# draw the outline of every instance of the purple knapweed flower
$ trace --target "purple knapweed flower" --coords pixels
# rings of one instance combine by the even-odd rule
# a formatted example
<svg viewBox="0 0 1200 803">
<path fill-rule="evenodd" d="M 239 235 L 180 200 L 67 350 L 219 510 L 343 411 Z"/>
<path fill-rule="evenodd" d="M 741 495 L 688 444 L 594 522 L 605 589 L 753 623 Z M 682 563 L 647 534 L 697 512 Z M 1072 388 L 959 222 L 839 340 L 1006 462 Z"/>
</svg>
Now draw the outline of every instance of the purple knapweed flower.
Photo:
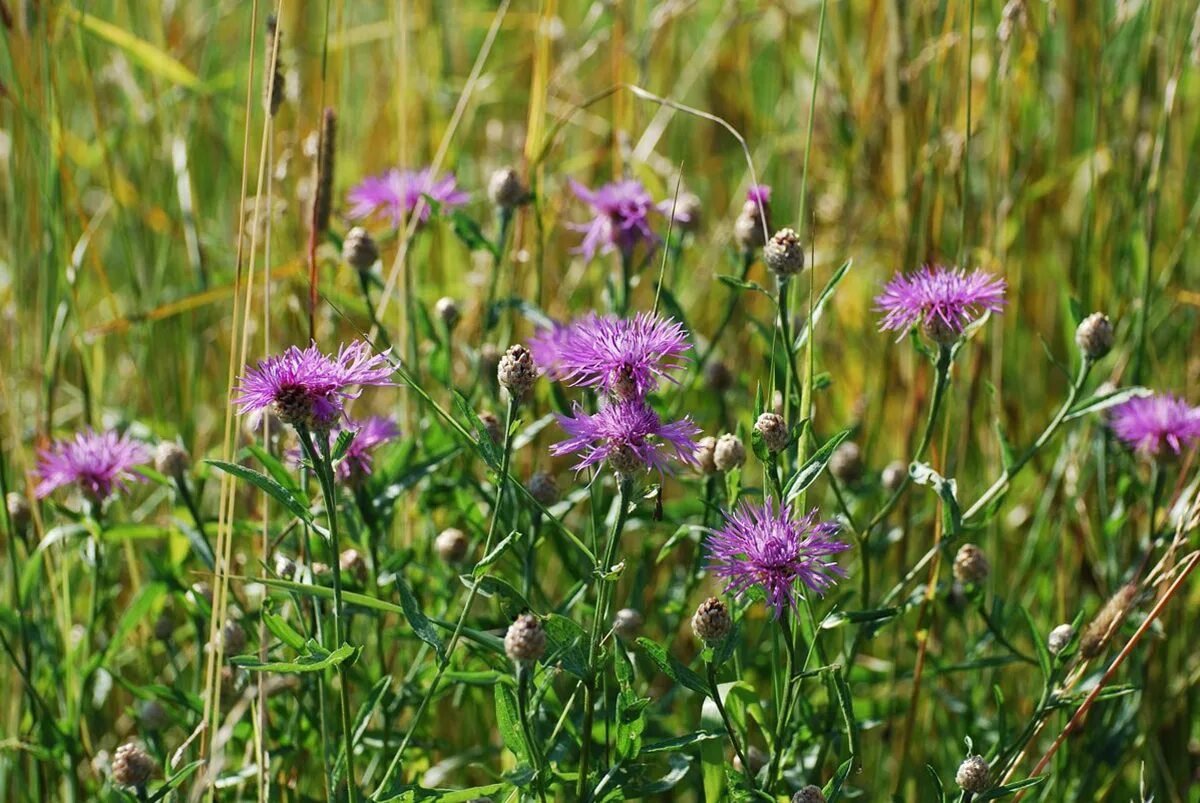
<svg viewBox="0 0 1200 803">
<path fill-rule="evenodd" d="M 834 584 L 836 577 L 845 577 L 845 571 L 828 557 L 848 549 L 850 545 L 835 539 L 840 527 L 836 521 L 818 521 L 816 508 L 798 519 L 787 505 L 776 506 L 769 498 L 764 505 L 744 502 L 733 511 L 725 513 L 725 526 L 709 535 L 708 548 L 712 562 L 708 568 L 717 575 L 728 580 L 727 590 L 739 597 L 752 587 L 760 587 L 765 593 L 767 602 L 777 619 L 787 608 L 796 606 L 795 587 L 797 580 L 819 595 Z"/>
<path fill-rule="evenodd" d="M 665 215 L 671 211 L 670 201 L 655 203 L 641 182 L 630 178 L 603 185 L 594 191 L 571 179 L 570 185 L 575 194 L 592 208 L 595 217 L 585 224 L 567 224 L 571 229 L 586 233 L 582 242 L 573 252 L 582 254 L 589 262 L 598 253 L 609 253 L 615 248 L 627 257 L 640 242 L 653 246 L 660 240 L 650 225 L 650 213 Z M 684 220 L 682 210 L 676 210 L 676 220 Z"/>
<path fill-rule="evenodd" d="M 263 359 L 255 368 L 246 370 L 235 389 L 234 402 L 243 414 L 270 409 L 286 424 L 329 429 L 343 412 L 344 400 L 357 397 L 349 388 L 366 385 L 387 386 L 396 384 L 389 379 L 393 371 L 385 353 L 376 355 L 365 341 L 358 341 L 348 346 L 341 347 L 336 357 L 321 354 L 315 343 L 304 349 L 293 346 L 281 354 Z"/>
<path fill-rule="evenodd" d="M 469 194 L 457 190 L 457 179 L 452 173 L 437 178 L 430 167 L 415 171 L 392 169 L 381 175 L 365 178 L 349 192 L 348 199 L 353 204 L 349 213 L 352 218 L 365 218 L 378 211 L 383 212 L 398 227 L 403 223 L 405 216 L 413 213 L 422 197 L 426 195 L 443 206 L 450 207 L 462 205 L 469 199 Z M 428 204 L 422 204 L 419 220 L 423 223 L 428 222 L 431 212 Z"/>
<path fill-rule="evenodd" d="M 766 184 L 751 185 L 747 192 L 747 202 L 753 203 L 762 206 L 769 204 L 772 188 Z"/>
<path fill-rule="evenodd" d="M 144 481 L 145 477 L 133 470 L 153 458 L 148 447 L 124 434 L 109 431 L 98 433 L 90 429 L 76 433 L 74 437 L 57 441 L 49 448 L 40 451 L 38 466 L 35 472 L 40 481 L 35 490 L 37 497 L 45 497 L 57 488 L 73 484 L 78 485 L 89 498 L 96 502 L 103 502 L 117 490 L 125 490 L 129 480 Z"/>
<path fill-rule="evenodd" d="M 631 474 L 640 469 L 656 469 L 661 473 L 668 471 L 671 458 L 690 465 L 694 463 L 693 453 L 697 448 L 693 438 L 701 431 L 690 418 L 664 424 L 658 414 L 641 398 L 608 402 L 594 414 L 587 414 L 577 403 L 573 408 L 573 416 L 557 415 L 558 421 L 570 437 L 552 446 L 550 450 L 555 457 L 578 451 L 583 457 L 575 467 L 576 471 L 607 461 L 620 474 Z"/>
<path fill-rule="evenodd" d="M 535 337 L 534 358 L 547 374 L 577 386 L 595 387 L 622 398 L 640 397 L 656 388 L 660 379 L 675 380 L 669 373 L 683 367 L 684 354 L 690 348 L 683 327 L 678 323 L 651 313 L 641 313 L 630 319 L 592 314 L 567 326 L 544 330 Z"/>
<path fill-rule="evenodd" d="M 397 422 L 392 417 L 372 416 L 365 419 L 349 421 L 338 427 L 332 429 L 326 434 L 331 451 L 342 431 L 353 431 L 355 435 L 342 458 L 336 465 L 336 472 L 339 479 L 343 481 L 365 478 L 372 473 L 373 451 L 378 447 L 399 437 L 401 433 Z M 298 448 L 288 454 L 297 465 L 304 454 Z"/>
<path fill-rule="evenodd" d="M 1119 439 L 1130 447 L 1147 456 L 1155 456 L 1168 447 L 1177 455 L 1184 447 L 1194 445 L 1200 438 L 1200 409 L 1191 407 L 1185 401 L 1170 394 L 1157 394 L 1150 396 L 1133 398 L 1113 408 L 1110 414 L 1110 426 Z"/>
<path fill-rule="evenodd" d="M 968 273 L 962 269 L 928 266 L 909 274 L 897 274 L 875 299 L 877 311 L 884 313 L 879 328 L 899 332 L 901 337 L 914 325 L 921 323 L 934 339 L 942 343 L 950 343 L 957 339 L 966 327 L 981 317 L 985 311 L 998 312 L 1003 308 L 1006 285 L 1003 279 L 978 269 Z"/>
</svg>

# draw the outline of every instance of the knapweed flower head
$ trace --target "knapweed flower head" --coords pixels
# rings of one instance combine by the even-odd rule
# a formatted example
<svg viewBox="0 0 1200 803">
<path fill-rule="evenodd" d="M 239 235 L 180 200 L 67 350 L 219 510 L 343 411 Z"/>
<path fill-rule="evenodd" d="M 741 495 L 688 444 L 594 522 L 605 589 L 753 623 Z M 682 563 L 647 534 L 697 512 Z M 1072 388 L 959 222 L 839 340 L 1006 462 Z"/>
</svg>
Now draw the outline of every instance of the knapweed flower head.
<svg viewBox="0 0 1200 803">
<path fill-rule="evenodd" d="M 144 481 L 145 477 L 135 471 L 136 467 L 152 461 L 152 453 L 148 447 L 125 434 L 119 434 L 113 431 L 97 432 L 89 428 L 75 434 L 73 438 L 62 439 L 40 452 L 36 474 L 40 481 L 34 492 L 40 499 L 60 487 L 76 485 L 93 501 L 102 502 L 119 490 L 125 490 L 129 480 Z"/>
<path fill-rule="evenodd" d="M 263 359 L 255 368 L 245 370 L 235 390 L 234 401 L 242 415 L 271 409 L 285 424 L 329 429 L 342 414 L 345 400 L 356 397 L 355 386 L 386 386 L 395 384 L 390 379 L 392 372 L 386 353 L 376 355 L 365 341 L 358 341 L 348 346 L 341 347 L 336 355 L 325 355 L 313 344 L 304 350 L 294 346 L 280 354 Z"/>
<path fill-rule="evenodd" d="M 399 227 L 407 216 L 413 213 L 423 196 L 428 196 L 444 207 L 452 207 L 464 204 L 469 198 L 468 194 L 458 190 L 456 177 L 451 173 L 436 177 L 431 168 L 427 167 L 416 171 L 392 169 L 381 175 L 366 178 L 349 192 L 348 198 L 352 205 L 349 213 L 352 218 L 366 218 L 378 211 L 390 218 L 395 226 Z M 428 203 L 421 205 L 420 222 L 427 222 L 431 213 Z"/>
<path fill-rule="evenodd" d="M 337 463 L 336 470 L 338 477 L 343 480 L 368 477 L 372 471 L 372 454 L 379 446 L 394 440 L 400 436 L 400 429 L 394 418 L 381 416 L 373 416 L 360 420 L 347 422 L 342 429 L 356 433 L 342 460 Z M 338 435 L 336 430 L 329 433 L 331 449 L 336 442 Z"/>
<path fill-rule="evenodd" d="M 1168 447 L 1177 455 L 1187 446 L 1194 445 L 1200 438 L 1200 409 L 1191 407 L 1183 400 L 1171 394 L 1157 394 L 1150 396 L 1134 398 L 1113 408 L 1110 415 L 1110 426 L 1119 439 L 1130 447 L 1147 456 L 1155 456 Z"/>
<path fill-rule="evenodd" d="M 939 343 L 949 343 L 958 338 L 966 327 L 977 320 L 986 312 L 998 312 L 1003 308 L 1006 285 L 1003 279 L 978 269 L 969 273 L 962 269 L 927 266 L 910 274 L 897 274 L 875 299 L 876 310 L 883 313 L 880 329 L 898 332 L 902 338 L 914 325 L 921 324 Z"/>
<path fill-rule="evenodd" d="M 535 359 L 546 373 L 577 386 L 593 387 L 622 398 L 640 397 L 657 388 L 660 378 L 675 382 L 670 373 L 683 367 L 684 355 L 690 348 L 685 332 L 679 323 L 651 313 L 641 313 L 630 319 L 593 314 L 566 326 L 539 332 L 531 348 Z"/>
<path fill-rule="evenodd" d="M 769 204 L 772 191 L 771 186 L 766 184 L 756 184 L 749 187 L 746 197 L 747 202 L 762 206 Z"/>
<path fill-rule="evenodd" d="M 552 446 L 551 453 L 556 456 L 579 452 L 582 460 L 574 467 L 577 471 L 613 459 L 615 468 L 621 473 L 628 473 L 636 467 L 654 468 L 661 473 L 669 470 L 671 458 L 690 465 L 695 461 L 691 454 L 698 448 L 692 438 L 701 431 L 690 418 L 664 423 L 656 413 L 643 399 L 613 400 L 601 407 L 596 414 L 588 414 L 576 403 L 572 416 L 557 415 L 560 424 L 570 437 Z"/>
<path fill-rule="evenodd" d="M 744 502 L 733 511 L 725 514 L 725 526 L 709 535 L 708 546 L 711 562 L 709 569 L 728 581 L 727 590 L 739 597 L 753 587 L 760 587 L 777 619 L 787 608 L 796 606 L 794 587 L 798 581 L 814 592 L 822 593 L 834 584 L 836 577 L 845 577 L 845 572 L 829 557 L 850 548 L 848 544 L 835 539 L 840 527 L 835 521 L 818 521 L 816 509 L 798 518 L 787 505 L 776 506 L 769 498 L 764 504 Z"/>
<path fill-rule="evenodd" d="M 651 214 L 661 215 L 670 214 L 672 205 L 669 201 L 656 204 L 642 183 L 633 179 L 622 179 L 592 190 L 573 180 L 569 182 L 575 195 L 590 206 L 595 215 L 588 223 L 567 225 L 574 230 L 584 232 L 584 239 L 575 251 L 590 261 L 599 253 L 605 254 L 617 249 L 627 256 L 640 244 L 654 245 L 660 240 L 650 224 Z M 676 220 L 683 221 L 685 212 L 678 208 L 674 213 Z"/>
</svg>

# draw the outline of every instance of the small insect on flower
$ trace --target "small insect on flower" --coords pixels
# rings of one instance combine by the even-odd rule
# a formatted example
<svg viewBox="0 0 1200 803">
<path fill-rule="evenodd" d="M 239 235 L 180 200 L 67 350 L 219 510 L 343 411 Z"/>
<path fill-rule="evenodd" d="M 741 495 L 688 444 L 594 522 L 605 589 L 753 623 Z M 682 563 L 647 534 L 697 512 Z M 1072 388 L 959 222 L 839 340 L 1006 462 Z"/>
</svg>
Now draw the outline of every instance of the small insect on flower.
<svg viewBox="0 0 1200 803">
<path fill-rule="evenodd" d="M 834 521 L 818 521 L 816 509 L 798 518 L 787 505 L 776 508 L 774 501 L 769 499 L 763 504 L 744 502 L 732 512 L 725 513 L 725 526 L 709 535 L 707 544 L 711 561 L 709 570 L 729 581 L 726 590 L 739 597 L 756 585 L 765 592 L 767 601 L 777 619 L 787 608 L 796 606 L 795 585 L 798 581 L 819 595 L 833 585 L 836 578 L 845 576 L 845 571 L 828 557 L 850 548 L 848 544 L 835 539 L 841 525 Z"/>
<path fill-rule="evenodd" d="M 622 464 L 613 466 L 621 473 L 628 473 L 637 468 L 656 469 L 661 473 L 669 470 L 671 457 L 690 466 L 694 461 L 693 454 L 698 447 L 692 438 L 701 431 L 689 417 L 664 424 L 659 415 L 642 399 L 613 401 L 604 405 L 596 414 L 587 414 L 577 403 L 573 408 L 574 416 L 557 415 L 558 421 L 570 437 L 552 446 L 551 454 L 558 456 L 577 452 L 581 453 L 581 461 L 575 466 L 576 472 L 614 457 Z"/>
<path fill-rule="evenodd" d="M 117 491 L 125 490 L 129 480 L 144 481 L 145 477 L 135 471 L 136 467 L 151 461 L 152 455 L 148 447 L 125 434 L 118 434 L 113 431 L 97 432 L 89 428 L 78 433 L 72 438 L 57 441 L 51 447 L 40 452 L 36 474 L 40 480 L 34 492 L 40 499 L 58 488 L 76 484 L 92 502 L 104 502 Z"/>
<path fill-rule="evenodd" d="M 683 328 L 678 322 L 650 313 L 641 313 L 628 320 L 594 313 L 567 326 L 540 332 L 530 346 L 536 362 L 554 378 L 579 386 L 594 387 L 623 399 L 640 397 L 657 388 L 660 380 L 676 381 L 671 373 L 682 369 L 690 346 Z"/>
<path fill-rule="evenodd" d="M 349 192 L 348 199 L 353 205 L 348 214 L 353 218 L 359 219 L 368 217 L 378 211 L 390 218 L 395 227 L 403 225 L 407 216 L 413 213 L 420 204 L 420 223 L 427 223 L 432 213 L 428 203 L 420 203 L 427 196 L 445 208 L 463 205 L 470 198 L 467 193 L 458 190 L 456 177 L 451 173 L 437 178 L 430 167 L 415 171 L 392 169 L 381 175 L 366 178 Z"/>
<path fill-rule="evenodd" d="M 950 345 L 959 338 L 966 327 L 978 320 L 985 312 L 1000 312 L 1004 306 L 1005 280 L 978 269 L 969 273 L 961 268 L 927 267 L 909 274 L 897 274 L 875 299 L 876 310 L 884 314 L 880 324 L 881 330 L 897 332 L 901 338 L 915 325 L 920 324 L 931 338 L 939 344 Z"/>
<path fill-rule="evenodd" d="M 1129 447 L 1148 457 L 1155 457 L 1168 447 L 1176 454 L 1200 440 L 1200 409 L 1191 407 L 1183 400 L 1171 394 L 1158 394 L 1150 396 L 1134 398 L 1114 408 L 1110 415 L 1110 426 L 1117 437 Z"/>
<path fill-rule="evenodd" d="M 395 384 L 390 378 L 392 371 L 387 359 L 387 352 L 375 355 L 365 341 L 358 341 L 348 346 L 342 346 L 336 356 L 323 355 L 314 343 L 304 350 L 294 346 L 283 353 L 263 359 L 255 368 L 245 370 L 236 388 L 234 402 L 243 414 L 270 409 L 287 425 L 329 429 L 343 413 L 344 401 L 358 396 L 350 388 L 357 386 L 391 386 Z"/>
<path fill-rule="evenodd" d="M 584 239 L 574 252 L 581 254 L 590 262 L 597 253 L 606 254 L 616 249 L 626 256 L 630 255 L 640 243 L 654 248 L 660 240 L 651 225 L 651 215 L 665 215 L 670 213 L 672 204 L 668 201 L 655 203 L 642 183 L 632 179 L 624 179 L 604 185 L 593 191 L 572 179 L 569 184 L 576 196 L 590 207 L 594 214 L 592 220 L 582 224 L 567 224 L 569 228 L 584 233 Z M 682 221 L 684 212 L 675 209 L 676 220 Z"/>
</svg>

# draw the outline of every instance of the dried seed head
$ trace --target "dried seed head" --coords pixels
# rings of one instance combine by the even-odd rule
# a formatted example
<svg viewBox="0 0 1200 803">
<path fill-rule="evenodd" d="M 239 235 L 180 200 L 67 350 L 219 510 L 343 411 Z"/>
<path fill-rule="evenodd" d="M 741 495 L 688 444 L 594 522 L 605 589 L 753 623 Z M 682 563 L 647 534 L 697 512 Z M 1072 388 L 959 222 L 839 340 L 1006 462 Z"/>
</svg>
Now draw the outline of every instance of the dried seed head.
<svg viewBox="0 0 1200 803">
<path fill-rule="evenodd" d="M 155 468 L 159 473 L 169 477 L 180 478 L 186 472 L 190 464 L 190 459 L 188 453 L 174 441 L 162 441 L 157 446 L 155 456 Z"/>
<path fill-rule="evenodd" d="M 960 582 L 966 584 L 980 584 L 986 580 L 990 571 L 990 564 L 983 552 L 976 545 L 967 543 L 961 546 L 955 556 L 953 567 L 953 576 Z"/>
<path fill-rule="evenodd" d="M 560 492 L 557 482 L 552 475 L 546 472 L 536 472 L 531 476 L 527 487 L 532 497 L 545 507 L 555 504 L 560 499 Z"/>
<path fill-rule="evenodd" d="M 826 799 L 821 789 L 817 786 L 809 784 L 794 794 L 791 799 L 791 803 L 826 803 Z"/>
<path fill-rule="evenodd" d="M 460 311 L 458 303 L 452 298 L 448 297 L 442 297 L 436 302 L 435 311 L 438 317 L 447 328 L 452 329 L 458 322 L 460 318 Z"/>
<path fill-rule="evenodd" d="M 764 444 L 769 452 L 776 453 L 784 449 L 789 441 L 789 432 L 785 421 L 780 415 L 770 412 L 764 412 L 758 418 L 755 424 L 755 429 L 761 436 Z"/>
<path fill-rule="evenodd" d="M 339 557 L 339 568 L 341 572 L 352 576 L 360 582 L 364 582 L 367 574 L 367 565 L 364 557 L 358 550 L 351 548 L 342 551 Z"/>
<path fill-rule="evenodd" d="M 744 465 L 746 458 L 746 451 L 743 443 L 739 437 L 729 433 L 725 433 L 716 442 L 713 454 L 714 464 L 719 471 L 726 472 Z"/>
<path fill-rule="evenodd" d="M 1107 355 L 1114 345 L 1114 335 L 1112 326 L 1108 317 L 1099 311 L 1087 316 L 1078 326 L 1075 335 L 1075 341 L 1082 354 L 1090 360 L 1098 360 Z"/>
<path fill-rule="evenodd" d="M 440 533 L 435 540 L 435 548 L 440 558 L 448 564 L 458 564 L 465 558 L 469 549 L 469 542 L 463 531 L 457 528 L 447 528 Z"/>
<path fill-rule="evenodd" d="M 162 705 L 155 700 L 147 700 L 142 703 L 138 713 L 139 724 L 148 731 L 160 731 L 167 727 L 170 723 L 168 715 Z"/>
<path fill-rule="evenodd" d="M 279 52 L 282 46 L 282 32 L 278 30 L 276 17 L 272 14 L 267 18 L 266 68 L 264 74 L 264 105 L 269 115 L 273 117 L 278 111 L 285 97 L 285 80 L 280 68 Z"/>
<path fill-rule="evenodd" d="M 710 475 L 717 472 L 717 468 L 715 462 L 715 449 L 717 442 L 717 438 L 710 436 L 706 436 L 697 441 L 697 449 L 694 451 L 693 456 L 700 470 L 703 474 Z"/>
<path fill-rule="evenodd" d="M 1105 604 L 1081 634 L 1079 646 L 1080 654 L 1086 659 L 1094 658 L 1102 652 L 1112 635 L 1124 620 L 1137 594 L 1137 586 L 1132 582 L 1121 587 Z"/>
<path fill-rule="evenodd" d="M 1047 646 L 1048 650 L 1051 654 L 1056 656 L 1062 653 L 1066 648 L 1070 642 L 1074 634 L 1074 630 L 1072 625 L 1064 623 L 1054 628 L 1049 634 L 1047 638 Z"/>
<path fill-rule="evenodd" d="M 804 249 L 797 233 L 792 228 L 784 228 L 775 233 L 770 240 L 763 246 L 763 260 L 768 269 L 781 278 L 791 277 L 801 272 L 804 267 Z"/>
<path fill-rule="evenodd" d="M 612 625 L 612 629 L 617 636 L 623 639 L 633 639 L 638 635 L 643 624 L 643 618 L 639 612 L 631 608 L 623 608 L 616 612 Z"/>
<path fill-rule="evenodd" d="M 244 651 L 247 642 L 247 638 L 244 630 L 239 623 L 233 620 L 228 620 L 225 625 L 222 632 L 222 639 L 223 653 L 226 658 L 240 654 Z"/>
<path fill-rule="evenodd" d="M 536 369 L 532 355 L 526 347 L 518 343 L 509 348 L 499 362 L 497 370 L 497 376 L 499 384 L 508 391 L 511 397 L 518 400 L 522 399 L 532 387 L 536 377 Z"/>
<path fill-rule="evenodd" d="M 717 393 L 723 393 L 729 390 L 733 384 L 733 375 L 727 366 L 719 360 L 713 360 L 706 365 L 704 373 L 705 382 L 709 389 Z"/>
<path fill-rule="evenodd" d="M 498 445 L 502 443 L 504 433 L 500 422 L 497 416 L 493 413 L 489 411 L 483 411 L 478 414 L 479 419 L 485 428 L 485 433 L 491 440 L 494 444 Z"/>
<path fill-rule="evenodd" d="M 725 603 L 716 597 L 710 597 L 698 606 L 691 621 L 693 631 L 697 639 L 707 644 L 717 644 L 726 638 L 730 632 L 733 624 L 731 616 Z"/>
<path fill-rule="evenodd" d="M 759 206 L 756 202 L 748 200 L 744 205 L 734 224 L 734 240 L 744 254 L 751 254 L 764 246 L 767 241 L 759 211 Z M 764 213 L 767 213 L 767 226 L 770 227 L 770 215 L 764 207 Z"/>
<path fill-rule="evenodd" d="M 881 473 L 881 483 L 884 489 L 893 493 L 899 489 L 908 473 L 907 465 L 901 461 L 893 461 L 887 465 Z"/>
<path fill-rule="evenodd" d="M 517 171 L 512 168 L 501 168 L 492 173 L 488 185 L 487 192 L 489 200 L 497 207 L 510 210 L 525 202 L 527 195 Z"/>
<path fill-rule="evenodd" d="M 343 260 L 352 267 L 359 271 L 367 271 L 379 260 L 379 249 L 373 238 L 365 228 L 357 226 L 350 229 L 343 242 L 342 255 Z"/>
<path fill-rule="evenodd" d="M 13 529 L 18 533 L 23 532 L 28 526 L 31 520 L 31 508 L 26 497 L 16 492 L 9 492 L 6 496 L 6 507 Z"/>
<path fill-rule="evenodd" d="M 517 618 L 508 629 L 504 640 L 505 652 L 512 661 L 520 663 L 533 663 L 540 659 L 545 652 L 546 636 L 540 620 L 533 615 L 523 614 Z"/>
<path fill-rule="evenodd" d="M 967 757 L 960 765 L 956 773 L 955 779 L 956 783 L 962 790 L 973 793 L 979 793 L 987 790 L 989 786 L 988 781 L 989 766 L 986 760 L 980 755 L 973 755 Z"/>
<path fill-rule="evenodd" d="M 332 108 L 326 108 L 323 114 L 319 138 L 319 150 L 316 168 L 315 191 L 313 202 L 312 230 L 320 234 L 328 229 L 332 208 L 335 161 L 336 114 Z"/>
<path fill-rule="evenodd" d="M 143 787 L 154 775 L 156 768 L 154 761 L 140 745 L 131 742 L 118 747 L 112 762 L 112 779 L 115 785 L 126 787 Z"/>
<path fill-rule="evenodd" d="M 864 467 L 859 446 L 855 442 L 845 441 L 836 448 L 829 460 L 829 468 L 834 477 L 845 484 L 855 484 L 863 477 Z"/>
</svg>

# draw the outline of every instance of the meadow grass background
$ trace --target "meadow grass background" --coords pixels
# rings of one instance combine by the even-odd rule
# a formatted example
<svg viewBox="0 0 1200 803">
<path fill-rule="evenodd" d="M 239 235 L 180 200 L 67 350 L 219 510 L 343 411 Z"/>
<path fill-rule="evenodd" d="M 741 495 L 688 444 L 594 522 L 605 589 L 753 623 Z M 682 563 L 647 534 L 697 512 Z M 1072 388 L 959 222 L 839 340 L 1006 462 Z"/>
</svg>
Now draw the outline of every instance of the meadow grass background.
<svg viewBox="0 0 1200 803">
<path fill-rule="evenodd" d="M 846 259 L 854 262 L 816 331 L 814 364 L 829 380 L 816 394 L 815 432 L 853 426 L 871 470 L 907 456 L 928 400 L 929 367 L 909 346 L 877 332 L 871 299 L 891 273 L 929 262 L 982 267 L 1007 279 L 1009 304 L 961 354 L 932 461 L 977 497 L 1001 464 L 996 421 L 1015 444 L 1036 437 L 1068 389 L 1079 313 L 1108 312 L 1119 344 L 1096 378 L 1200 397 L 1200 243 L 1200 11 L 1193 0 L 1098 2 L 1079 0 L 845 0 L 827 3 L 815 93 L 820 1 L 512 2 L 475 81 L 469 78 L 498 6 L 470 1 L 282 2 L 281 22 L 286 97 L 269 144 L 272 223 L 267 254 L 244 250 L 240 271 L 271 265 L 270 309 L 257 289 L 247 327 L 251 356 L 308 340 L 306 247 L 314 133 L 325 105 L 338 111 L 335 231 L 344 233 L 345 192 L 365 175 L 429 163 L 445 140 L 443 167 L 456 173 L 486 231 L 495 225 L 483 191 L 493 168 L 528 165 L 557 121 L 566 120 L 536 170 L 540 224 L 528 207 L 516 220 L 508 290 L 561 319 L 599 305 L 608 263 L 583 264 L 566 223 L 586 219 L 565 179 L 594 184 L 628 172 L 664 199 L 680 184 L 704 200 L 701 231 L 666 275 L 692 330 L 709 333 L 732 291 L 715 276 L 737 272 L 730 231 L 751 179 L 738 142 L 719 125 L 619 90 L 579 110 L 578 104 L 617 84 L 630 84 L 721 117 L 745 137 L 760 179 L 773 186 L 773 225 L 793 224 L 810 243 L 817 290 Z M 0 56 L 0 302 L 3 312 L 0 443 L 7 489 L 22 489 L 39 445 L 83 425 L 135 425 L 147 436 L 179 439 L 196 458 L 221 455 L 240 232 L 249 231 L 249 205 L 241 212 L 244 138 L 249 128 L 248 196 L 254 199 L 263 121 L 260 87 L 268 2 L 66 2 L 4 1 L 6 30 Z M 1027 607 L 1043 630 L 1096 609 L 1115 588 L 1145 524 L 1144 469 L 1127 457 L 1105 484 L 1096 465 L 1107 436 L 1095 419 L 1071 424 L 1020 478 L 994 523 L 972 538 L 991 554 L 998 594 Z M 938 669 L 971 658 L 981 625 L 937 606 L 930 657 L 907 755 L 899 750 L 915 654 L 914 617 L 872 642 L 853 690 L 862 730 L 861 767 L 849 780 L 864 800 L 925 798 L 928 765 L 950 779 L 971 731 L 1024 721 L 1036 701 L 1036 667 L 1013 665 L 962 674 Z M 1197 590 L 1193 581 L 1170 607 L 1118 676 L 1137 690 L 1093 714 L 1097 726 L 1059 753 L 1080 786 L 1054 787 L 1043 800 L 1128 800 L 1195 801 L 1200 763 L 1200 651 L 1195 650 Z M 73 697 L 67 647 L 87 582 L 71 550 L 47 560 L 24 603 L 46 655 L 33 672 L 63 722 L 80 720 L 86 754 L 112 749 L 134 730 L 135 695 L 119 682 L 97 708 Z M 465 320 L 456 332 L 456 376 L 469 383 L 490 268 L 440 223 L 421 235 L 406 255 L 417 300 L 427 307 L 444 294 L 460 299 Z M 720 402 L 700 383 L 676 404 L 709 432 L 749 424 L 765 348 L 751 320 L 771 320 L 767 299 L 748 292 L 718 352 L 738 380 Z M 1 661 L 0 798 L 24 801 L 30 771 L 55 790 L 16 668 Z M 430 720 L 430 736 L 470 760 L 501 765 L 487 690 L 471 689 Z M 330 345 L 366 327 L 355 275 L 322 243 L 317 339 Z M 199 576 L 179 535 L 127 542 L 111 604 L 119 611 L 162 566 L 147 564 L 143 551 L 160 552 L 182 588 Z M 932 542 L 932 505 L 922 490 L 878 565 L 887 588 Z M 397 549 L 424 543 L 453 518 L 448 491 L 405 501 L 389 537 Z M 125 635 L 113 672 L 147 685 L 166 660 L 147 620 Z M 255 571 L 255 500 L 246 499 L 233 547 Z M 404 391 L 366 396 L 368 406 L 403 409 L 411 438 L 422 436 Z M 171 506 L 144 494 L 128 517 L 170 526 Z M 400 283 L 384 317 L 397 343 L 408 329 Z M 655 600 L 673 575 L 649 563 L 637 588 Z M 1194 480 L 1190 458 L 1172 474 L 1171 498 L 1186 497 Z M 663 643 L 689 641 L 647 616 L 647 631 Z M 183 718 L 164 738 L 170 753 L 195 724 Z M 654 302 L 652 270 L 635 289 L 641 308 Z M 548 461 L 530 449 L 516 458 L 522 475 Z M 670 534 L 646 526 L 647 556 Z M 835 510 L 832 496 L 819 484 L 809 499 Z M 384 242 L 385 276 L 397 255 L 395 240 Z M 202 662 L 195 643 L 182 645 L 184 660 Z M 533 329 L 517 317 L 514 341 Z M 16 592 L 5 570 L 4 603 Z"/>
</svg>

